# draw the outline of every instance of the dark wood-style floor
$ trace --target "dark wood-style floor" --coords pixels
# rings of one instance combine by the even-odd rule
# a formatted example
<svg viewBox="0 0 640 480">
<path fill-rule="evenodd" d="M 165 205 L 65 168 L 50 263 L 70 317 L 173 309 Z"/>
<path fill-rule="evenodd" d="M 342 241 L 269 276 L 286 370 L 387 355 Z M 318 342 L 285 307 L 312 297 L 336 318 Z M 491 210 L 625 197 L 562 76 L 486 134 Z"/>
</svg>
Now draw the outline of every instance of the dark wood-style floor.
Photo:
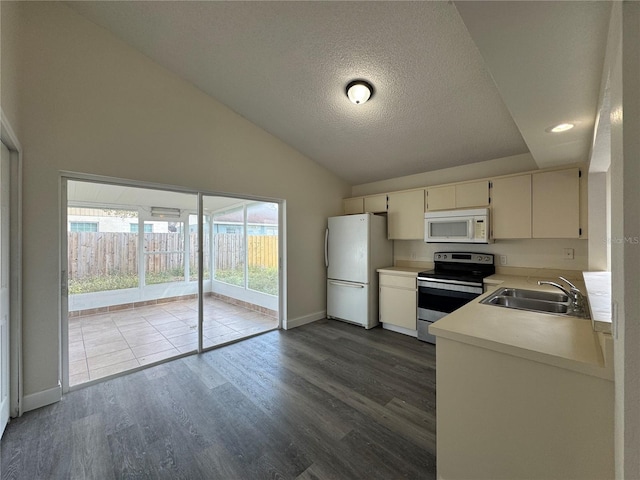
<svg viewBox="0 0 640 480">
<path fill-rule="evenodd" d="M 275 331 L 196 356 L 184 358 L 67 394 L 61 402 L 23 415 L 9 424 L 0 443 L 2 479 L 74 479 L 153 478 L 188 479 L 435 479 L 435 346 L 379 328 L 368 331 L 352 325 L 324 320 L 289 331 Z"/>
</svg>

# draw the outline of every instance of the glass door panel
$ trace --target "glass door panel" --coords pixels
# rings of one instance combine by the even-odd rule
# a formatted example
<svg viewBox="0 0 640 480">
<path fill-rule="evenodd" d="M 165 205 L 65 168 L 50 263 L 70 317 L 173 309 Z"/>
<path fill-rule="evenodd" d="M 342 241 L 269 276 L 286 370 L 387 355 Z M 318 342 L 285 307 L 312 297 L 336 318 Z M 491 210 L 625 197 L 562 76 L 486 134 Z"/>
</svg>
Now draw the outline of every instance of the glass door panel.
<svg viewBox="0 0 640 480">
<path fill-rule="evenodd" d="M 214 264 L 214 280 L 243 288 L 245 287 L 245 233 L 244 206 L 218 212 L 213 215 L 214 250 L 213 254 Z"/>
<path fill-rule="evenodd" d="M 212 271 L 211 281 L 206 284 L 210 290 L 205 293 L 203 305 L 203 348 L 210 348 L 260 333 L 278 328 L 278 230 L 278 204 L 203 195 L 203 206 L 205 217 L 210 219 L 210 224 L 204 223 L 205 238 L 207 231 L 211 232 L 210 257 L 204 256 L 205 269 L 209 258 Z"/>
<path fill-rule="evenodd" d="M 248 266 L 247 273 L 248 277 L 247 288 L 268 295 L 278 295 L 278 207 L 276 203 L 256 202 L 247 206 L 247 262 Z"/>
<path fill-rule="evenodd" d="M 67 247 L 69 286 L 67 319 L 68 327 L 67 358 L 68 376 L 65 380 L 65 388 L 107 377 L 198 350 L 198 315 L 197 282 L 192 281 L 190 256 L 197 251 L 197 230 L 187 238 L 185 229 L 190 214 L 197 211 L 197 195 L 163 190 L 69 179 L 67 183 Z"/>
</svg>

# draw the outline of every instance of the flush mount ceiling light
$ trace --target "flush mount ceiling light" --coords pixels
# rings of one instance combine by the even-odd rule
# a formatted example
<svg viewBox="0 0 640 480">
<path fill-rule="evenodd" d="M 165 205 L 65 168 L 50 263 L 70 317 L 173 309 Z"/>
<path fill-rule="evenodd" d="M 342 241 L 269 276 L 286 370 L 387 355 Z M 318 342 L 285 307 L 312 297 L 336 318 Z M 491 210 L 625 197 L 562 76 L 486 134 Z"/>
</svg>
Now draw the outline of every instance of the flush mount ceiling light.
<svg viewBox="0 0 640 480">
<path fill-rule="evenodd" d="M 567 131 L 573 128 L 574 128 L 575 124 L 571 123 L 562 123 L 548 128 L 546 131 L 552 133 L 559 133 Z"/>
<path fill-rule="evenodd" d="M 346 89 L 346 93 L 351 102 L 355 104 L 362 104 L 366 102 L 370 99 L 373 94 L 373 88 L 371 84 L 363 80 L 354 80 L 347 85 Z"/>
</svg>

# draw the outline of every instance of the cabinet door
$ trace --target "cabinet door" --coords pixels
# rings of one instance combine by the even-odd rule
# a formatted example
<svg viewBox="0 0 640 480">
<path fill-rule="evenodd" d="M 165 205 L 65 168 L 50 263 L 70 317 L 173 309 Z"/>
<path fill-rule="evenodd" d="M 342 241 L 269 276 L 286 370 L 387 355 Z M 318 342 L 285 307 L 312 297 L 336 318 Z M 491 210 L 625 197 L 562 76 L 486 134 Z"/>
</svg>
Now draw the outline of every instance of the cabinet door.
<svg viewBox="0 0 640 480">
<path fill-rule="evenodd" d="M 427 188 L 427 210 L 431 211 L 452 209 L 456 208 L 456 187 L 452 185 L 450 186 Z"/>
<path fill-rule="evenodd" d="M 343 209 L 345 215 L 354 214 L 360 214 L 364 213 L 364 202 L 363 197 L 357 197 L 351 198 L 343 199 Z"/>
<path fill-rule="evenodd" d="M 491 222 L 494 239 L 531 238 L 531 174 L 524 175 L 497 179 L 492 181 L 492 210 Z"/>
<path fill-rule="evenodd" d="M 387 194 L 379 195 L 369 196 L 364 198 L 364 213 L 379 213 L 387 211 Z"/>
<path fill-rule="evenodd" d="M 579 168 L 573 168 L 565 170 L 536 173 L 532 175 L 532 187 L 533 209 L 532 234 L 533 238 L 579 238 L 580 201 L 579 194 Z"/>
<path fill-rule="evenodd" d="M 417 330 L 417 324 L 416 291 L 382 286 L 380 288 L 379 306 L 380 318 L 381 322 L 398 326 L 412 330 Z"/>
<path fill-rule="evenodd" d="M 388 208 L 387 212 L 388 232 L 388 239 L 394 239 L 417 240 L 424 238 L 424 190 L 412 190 L 414 191 L 392 193 L 388 194 Z"/>
<path fill-rule="evenodd" d="M 460 184 L 455 186 L 455 192 L 456 208 L 483 207 L 489 205 L 489 181 L 481 181 L 470 183 Z"/>
</svg>

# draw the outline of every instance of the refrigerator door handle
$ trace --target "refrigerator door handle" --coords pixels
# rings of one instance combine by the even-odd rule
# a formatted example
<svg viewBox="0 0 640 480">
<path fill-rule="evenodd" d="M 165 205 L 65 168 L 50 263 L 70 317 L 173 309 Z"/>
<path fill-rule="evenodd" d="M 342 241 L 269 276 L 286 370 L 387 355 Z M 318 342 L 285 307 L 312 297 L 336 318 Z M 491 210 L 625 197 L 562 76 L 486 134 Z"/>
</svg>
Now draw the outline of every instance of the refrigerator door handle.
<svg viewBox="0 0 640 480">
<path fill-rule="evenodd" d="M 330 281 L 330 284 L 339 286 L 343 286 L 347 287 L 360 289 L 364 288 L 364 285 L 337 281 Z"/>
<path fill-rule="evenodd" d="M 329 229 L 327 228 L 325 232 L 325 247 L 324 251 L 325 257 L 325 265 L 328 269 L 329 264 L 328 257 L 328 245 Z"/>
</svg>

